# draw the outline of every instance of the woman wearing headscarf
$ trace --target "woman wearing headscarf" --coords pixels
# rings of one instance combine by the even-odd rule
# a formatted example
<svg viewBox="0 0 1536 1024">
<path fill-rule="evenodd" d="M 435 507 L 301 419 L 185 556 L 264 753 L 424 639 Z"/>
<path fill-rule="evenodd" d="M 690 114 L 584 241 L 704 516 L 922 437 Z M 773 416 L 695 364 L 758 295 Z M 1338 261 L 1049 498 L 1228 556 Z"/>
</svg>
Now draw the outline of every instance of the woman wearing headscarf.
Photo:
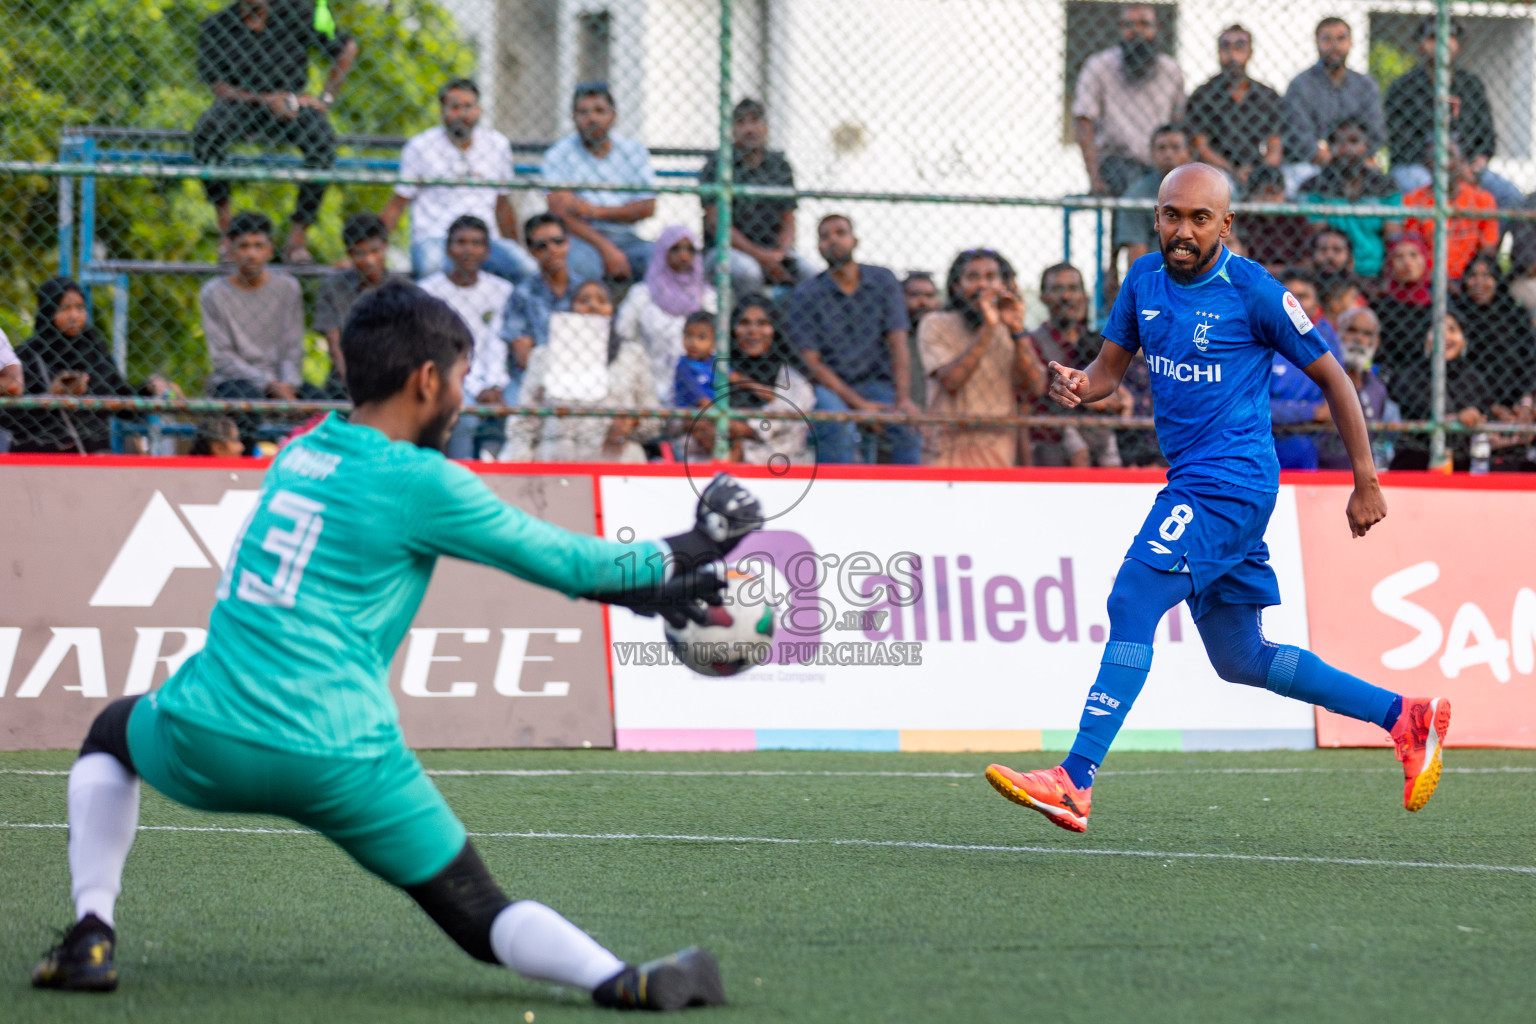
<svg viewBox="0 0 1536 1024">
<path fill-rule="evenodd" d="M 1495 405 L 1513 407 L 1532 392 L 1536 379 L 1536 336 L 1533 332 L 1529 314 L 1510 294 L 1504 280 L 1500 277 L 1495 257 L 1480 253 L 1468 265 L 1462 276 L 1462 294 L 1453 306 L 1466 337 L 1469 362 L 1480 372 L 1491 388 L 1491 400 Z"/>
<path fill-rule="evenodd" d="M 88 311 L 81 286 L 70 278 L 56 277 L 39 284 L 33 335 L 16 351 L 25 371 L 29 393 L 77 396 L 124 397 L 143 395 L 160 396 L 175 388 L 170 382 L 156 376 L 140 390 L 130 386 L 115 363 L 107 340 L 88 322 Z M 99 412 L 38 410 L 15 414 L 11 431 L 17 435 L 12 451 L 93 453 L 111 450 L 111 414 Z"/>
<path fill-rule="evenodd" d="M 1487 421 L 1490 408 L 1487 382 L 1469 358 L 1469 341 L 1456 314 L 1448 311 L 1444 326 L 1445 386 L 1445 416 L 1471 430 Z M 1397 372 L 1388 384 L 1389 396 L 1399 403 L 1404 420 L 1427 420 L 1431 416 L 1433 388 L 1433 331 L 1427 330 L 1420 338 L 1417 359 Z M 1396 443 L 1391 469 L 1424 469 L 1429 467 L 1429 438 L 1423 434 L 1404 434 Z M 1447 435 L 1446 448 L 1457 470 L 1467 470 L 1470 461 L 1469 434 L 1459 432 Z"/>
<path fill-rule="evenodd" d="M 631 287 L 618 312 L 616 329 L 623 342 L 639 344 L 648 355 L 659 402 L 671 406 L 675 365 L 684 351 L 682 342 L 685 322 L 689 314 L 702 310 L 713 312 L 716 308 L 715 290 L 706 283 L 706 275 L 699 254 L 700 247 L 694 231 L 682 224 L 665 227 L 656 242 L 643 279 Z"/>
<path fill-rule="evenodd" d="M 665 424 L 661 418 L 515 415 L 508 417 L 505 442 L 499 454 L 500 462 L 556 461 L 645 463 L 644 444 L 661 434 Z M 583 282 L 573 295 L 571 314 L 602 318 L 610 325 L 604 381 L 605 395 L 593 403 L 550 396 L 552 346 L 537 346 L 530 355 L 519 397 L 522 404 L 536 408 L 592 406 L 614 408 L 655 408 L 659 406 L 649 361 L 640 345 L 624 341 L 612 326 L 613 304 L 607 286 L 601 281 Z"/>
<path fill-rule="evenodd" d="M 1431 252 L 1424 239 L 1415 232 L 1402 236 L 1389 247 L 1379 298 L 1374 305 L 1380 322 L 1381 342 L 1376 361 L 1379 366 L 1392 369 L 1414 365 L 1422 358 L 1422 338 L 1431 325 Z"/>
</svg>

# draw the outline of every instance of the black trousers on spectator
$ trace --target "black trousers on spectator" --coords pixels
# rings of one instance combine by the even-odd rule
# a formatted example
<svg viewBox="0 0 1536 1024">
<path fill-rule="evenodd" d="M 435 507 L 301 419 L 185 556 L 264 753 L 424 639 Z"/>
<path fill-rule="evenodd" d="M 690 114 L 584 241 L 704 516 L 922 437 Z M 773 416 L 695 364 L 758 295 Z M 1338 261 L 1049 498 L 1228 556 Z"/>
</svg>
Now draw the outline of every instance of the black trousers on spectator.
<svg viewBox="0 0 1536 1024">
<path fill-rule="evenodd" d="M 257 140 L 276 144 L 285 143 L 295 146 L 301 151 L 305 168 L 330 168 L 334 165 L 337 143 L 336 134 L 325 113 L 310 107 L 301 107 L 292 120 L 281 119 L 263 105 L 238 103 L 219 100 L 197 120 L 192 139 L 194 157 L 201 164 L 222 164 L 228 148 L 233 142 Z M 300 184 L 292 221 L 308 226 L 316 219 L 327 185 L 323 183 L 306 182 Z M 229 200 L 231 187 L 227 180 L 214 180 L 203 183 L 210 202 L 221 204 Z"/>
<path fill-rule="evenodd" d="M 268 398 L 264 385 L 256 382 L 242 379 L 232 379 L 220 382 L 212 387 L 212 397 L 231 400 L 262 400 Z M 262 433 L 264 421 L 261 413 L 237 413 L 232 416 L 248 455 L 255 454 L 255 447 L 263 438 Z M 296 390 L 298 399 L 302 401 L 328 400 L 334 397 L 324 389 L 302 382 Z"/>
</svg>

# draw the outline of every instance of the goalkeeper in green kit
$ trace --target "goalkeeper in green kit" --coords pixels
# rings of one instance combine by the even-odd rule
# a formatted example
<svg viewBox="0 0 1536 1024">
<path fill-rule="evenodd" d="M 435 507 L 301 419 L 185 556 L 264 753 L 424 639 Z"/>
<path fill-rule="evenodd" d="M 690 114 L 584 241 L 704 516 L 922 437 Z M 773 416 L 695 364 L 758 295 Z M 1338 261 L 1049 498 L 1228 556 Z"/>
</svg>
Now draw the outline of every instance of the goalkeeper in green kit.
<svg viewBox="0 0 1536 1024">
<path fill-rule="evenodd" d="M 102 991 L 116 988 L 114 906 L 138 820 L 139 778 L 178 803 L 205 810 L 283 815 L 325 834 L 367 869 L 402 889 L 468 954 L 529 977 L 589 990 L 600 1005 L 666 1010 L 724 1001 L 719 972 L 711 954 L 697 948 L 630 967 L 554 910 L 532 900 L 509 901 L 493 881 L 457 818 L 403 742 L 387 681 L 390 659 L 414 617 L 439 554 L 485 563 L 563 593 L 623 605 L 679 623 L 720 602 L 723 583 L 711 566 L 762 523 L 758 501 L 729 476 L 717 477 L 701 497 L 693 530 L 662 541 L 622 545 L 561 530 L 502 503 L 470 472 L 440 454 L 456 418 L 473 341 L 450 306 L 407 283 L 388 283 L 358 302 L 341 337 L 348 386 L 356 407 L 349 420 L 333 415 L 283 450 L 266 474 L 259 503 L 234 544 L 211 615 L 208 642 L 157 692 L 112 703 L 95 720 L 69 776 L 68 851 L 77 924 L 31 973 L 36 987 Z"/>
</svg>

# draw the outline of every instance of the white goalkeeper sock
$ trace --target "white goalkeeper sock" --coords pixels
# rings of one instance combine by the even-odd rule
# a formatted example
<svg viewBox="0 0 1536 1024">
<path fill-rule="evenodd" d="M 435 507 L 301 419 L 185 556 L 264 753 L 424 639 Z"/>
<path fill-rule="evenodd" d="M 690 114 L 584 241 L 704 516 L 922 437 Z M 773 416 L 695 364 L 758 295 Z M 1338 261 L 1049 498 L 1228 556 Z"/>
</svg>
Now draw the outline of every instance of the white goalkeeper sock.
<svg viewBox="0 0 1536 1024">
<path fill-rule="evenodd" d="M 626 965 L 587 934 L 552 909 L 536 901 L 524 900 L 512 904 L 503 909 L 493 921 L 490 936 L 492 948 L 499 961 L 522 976 L 589 990 L 621 971 Z"/>
<path fill-rule="evenodd" d="M 140 781 L 111 754 L 98 751 L 79 758 L 70 771 L 68 786 L 68 856 L 72 879 L 72 892 L 78 921 L 93 913 L 109 925 L 114 925 L 114 911 L 127 855 L 135 839 L 140 801 Z"/>
</svg>

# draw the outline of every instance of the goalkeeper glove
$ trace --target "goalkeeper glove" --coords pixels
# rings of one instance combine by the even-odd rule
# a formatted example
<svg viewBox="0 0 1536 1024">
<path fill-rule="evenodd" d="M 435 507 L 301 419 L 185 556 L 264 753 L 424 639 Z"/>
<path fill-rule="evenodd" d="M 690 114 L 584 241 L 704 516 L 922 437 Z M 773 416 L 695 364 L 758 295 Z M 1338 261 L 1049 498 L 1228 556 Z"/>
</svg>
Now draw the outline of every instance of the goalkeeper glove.
<svg viewBox="0 0 1536 1024">
<path fill-rule="evenodd" d="M 698 499 L 694 528 L 686 533 L 665 538 L 675 557 L 679 571 L 687 568 L 725 559 L 742 538 L 762 527 L 764 521 L 759 500 L 731 475 L 722 473 L 714 478 Z"/>
<path fill-rule="evenodd" d="M 634 591 L 589 595 L 593 600 L 629 608 L 638 614 L 647 617 L 659 615 L 675 628 L 683 628 L 690 620 L 702 625 L 708 621 L 707 606 L 721 606 L 726 583 L 717 563 L 706 563 L 692 568 L 677 567 L 668 579 L 657 587 L 644 592 Z"/>
</svg>

